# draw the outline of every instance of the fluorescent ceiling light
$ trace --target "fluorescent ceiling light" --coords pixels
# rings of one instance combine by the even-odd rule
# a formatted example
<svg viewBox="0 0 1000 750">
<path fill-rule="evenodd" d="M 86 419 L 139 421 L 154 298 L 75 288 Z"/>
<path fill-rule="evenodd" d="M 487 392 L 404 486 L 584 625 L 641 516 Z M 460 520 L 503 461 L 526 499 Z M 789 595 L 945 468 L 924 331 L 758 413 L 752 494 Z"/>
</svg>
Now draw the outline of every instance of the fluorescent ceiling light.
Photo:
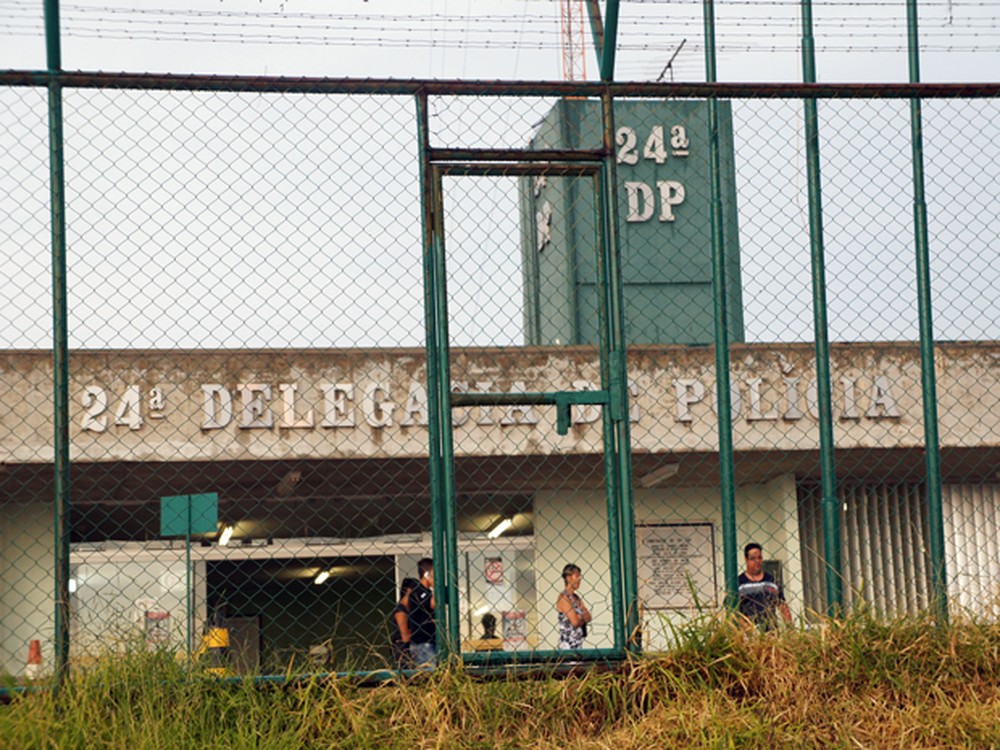
<svg viewBox="0 0 1000 750">
<path fill-rule="evenodd" d="M 657 486 L 666 480 L 674 476 L 678 473 L 679 467 L 679 463 L 668 463 L 653 471 L 639 478 L 637 483 L 644 488 L 651 488 Z"/>
<path fill-rule="evenodd" d="M 324 569 L 318 573 L 315 579 L 314 578 L 314 583 L 318 585 L 324 583 L 330 576 L 330 571 Z"/>
<path fill-rule="evenodd" d="M 495 539 L 508 530 L 513 524 L 512 518 L 504 517 L 489 531 L 487 535 L 489 539 Z"/>
<path fill-rule="evenodd" d="M 218 538 L 218 546 L 227 546 L 234 532 L 234 526 L 230 525 L 223 526 L 223 528 Z"/>
</svg>

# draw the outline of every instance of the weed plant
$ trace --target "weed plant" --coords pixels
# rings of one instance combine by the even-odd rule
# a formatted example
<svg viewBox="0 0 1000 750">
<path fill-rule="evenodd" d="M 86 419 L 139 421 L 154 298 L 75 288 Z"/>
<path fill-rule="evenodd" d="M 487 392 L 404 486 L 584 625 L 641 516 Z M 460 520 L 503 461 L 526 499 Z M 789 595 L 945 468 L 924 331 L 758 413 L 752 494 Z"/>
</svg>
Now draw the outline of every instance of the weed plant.
<svg viewBox="0 0 1000 750">
<path fill-rule="evenodd" d="M 314 677 L 289 673 L 279 680 L 223 680 L 187 668 L 168 652 L 149 653 L 136 650 L 99 659 L 90 667 L 74 669 L 58 691 L 46 687 L 14 693 L 0 709 L 0 744 L 4 748 L 228 749 L 357 748 L 641 748 L 698 747 L 775 748 L 1000 748 L 1000 624 L 962 620 L 942 627 L 923 617 L 885 622 L 861 612 L 843 619 L 819 621 L 814 627 L 762 634 L 744 623 L 722 616 L 706 615 L 675 629 L 676 646 L 666 653 L 635 658 L 612 669 L 595 668 L 567 673 L 556 666 L 489 677 L 456 665 L 367 687 L 351 677 Z"/>
</svg>

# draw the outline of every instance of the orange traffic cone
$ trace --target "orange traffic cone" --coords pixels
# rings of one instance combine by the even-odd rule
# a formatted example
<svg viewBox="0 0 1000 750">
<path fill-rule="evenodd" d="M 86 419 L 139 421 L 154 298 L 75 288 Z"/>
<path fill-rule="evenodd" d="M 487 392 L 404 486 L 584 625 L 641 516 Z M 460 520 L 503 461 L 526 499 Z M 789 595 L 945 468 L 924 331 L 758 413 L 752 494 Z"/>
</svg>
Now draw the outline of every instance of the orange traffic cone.
<svg viewBox="0 0 1000 750">
<path fill-rule="evenodd" d="M 30 641 L 28 660 L 25 670 L 24 675 L 26 679 L 33 680 L 41 677 L 42 667 L 42 657 L 40 640 L 35 639 Z"/>
</svg>

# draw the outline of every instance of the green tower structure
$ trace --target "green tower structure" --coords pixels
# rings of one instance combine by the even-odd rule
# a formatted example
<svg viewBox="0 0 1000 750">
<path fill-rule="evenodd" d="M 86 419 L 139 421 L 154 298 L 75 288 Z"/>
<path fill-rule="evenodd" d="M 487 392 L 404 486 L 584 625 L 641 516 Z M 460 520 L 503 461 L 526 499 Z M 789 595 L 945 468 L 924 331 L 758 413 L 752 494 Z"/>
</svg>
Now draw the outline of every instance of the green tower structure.
<svg viewBox="0 0 1000 750">
<path fill-rule="evenodd" d="M 617 100 L 615 108 L 618 209 L 627 342 L 707 345 L 714 341 L 708 105 L 701 100 Z M 597 205 L 592 182 L 581 178 L 546 176 L 523 179 L 520 187 L 525 340 L 528 345 L 597 344 L 599 332 L 596 279 Z M 731 103 L 719 102 L 722 203 L 729 341 L 744 341 Z M 601 145 L 601 108 L 598 100 L 560 99 L 538 124 L 530 149 L 599 149 Z"/>
</svg>

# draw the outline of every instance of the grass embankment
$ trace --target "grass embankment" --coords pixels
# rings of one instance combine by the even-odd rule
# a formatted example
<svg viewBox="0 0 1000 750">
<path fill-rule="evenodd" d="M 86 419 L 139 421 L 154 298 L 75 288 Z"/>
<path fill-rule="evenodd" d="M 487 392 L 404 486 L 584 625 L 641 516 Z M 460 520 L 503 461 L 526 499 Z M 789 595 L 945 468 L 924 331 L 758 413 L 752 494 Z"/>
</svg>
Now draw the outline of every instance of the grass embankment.
<svg viewBox="0 0 1000 750">
<path fill-rule="evenodd" d="M 283 685 L 189 679 L 168 654 L 106 659 L 90 670 L 78 670 L 57 697 L 45 690 L 21 695 L 0 709 L 0 745 L 4 748 L 119 748 L 133 750 L 173 748 L 406 748 L 583 748 L 710 747 L 977 748 L 1000 747 L 1000 627 L 995 623 L 959 623 L 938 629 L 928 622 L 908 620 L 887 624 L 856 616 L 811 630 L 760 635 L 723 620 L 705 620 L 678 633 L 683 645 L 669 653 L 624 664 L 617 672 L 594 671 L 565 677 L 483 679 L 460 669 L 445 669 L 388 687 L 360 687 L 350 680 L 307 680 Z"/>
</svg>

